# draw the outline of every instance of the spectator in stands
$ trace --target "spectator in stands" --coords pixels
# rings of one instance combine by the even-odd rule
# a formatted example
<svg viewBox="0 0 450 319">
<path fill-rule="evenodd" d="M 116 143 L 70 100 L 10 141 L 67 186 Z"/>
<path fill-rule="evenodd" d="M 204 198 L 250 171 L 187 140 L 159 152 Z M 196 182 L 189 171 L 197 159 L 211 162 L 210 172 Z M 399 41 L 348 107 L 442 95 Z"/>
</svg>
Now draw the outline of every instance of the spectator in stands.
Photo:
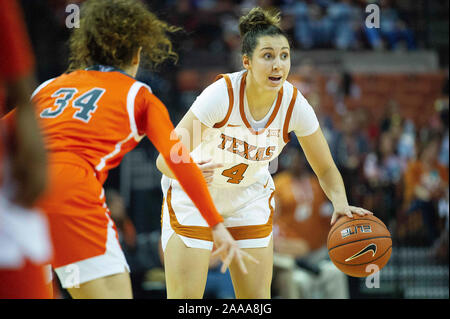
<svg viewBox="0 0 450 319">
<path fill-rule="evenodd" d="M 449 102 L 448 91 L 446 96 L 436 102 L 439 103 L 440 113 L 439 113 L 442 126 L 442 132 L 443 136 L 441 146 L 440 145 L 439 162 L 448 168 L 449 164 L 449 106 Z M 447 80 L 447 86 L 448 84 L 448 78 Z"/>
<path fill-rule="evenodd" d="M 400 209 L 399 202 L 400 191 L 399 186 L 404 172 L 406 168 L 406 161 L 399 157 L 395 152 L 395 139 L 391 132 L 383 132 L 379 139 L 379 144 L 375 152 L 371 152 L 366 156 L 363 167 L 364 177 L 368 185 L 368 189 L 370 193 L 367 199 L 372 200 L 372 204 L 368 206 L 373 210 L 377 212 L 378 217 L 386 223 L 392 220 L 396 215 L 397 210 Z"/>
<path fill-rule="evenodd" d="M 401 116 L 399 112 L 399 107 L 398 102 L 394 99 L 390 99 L 387 103 L 384 109 L 385 109 L 383 117 L 380 122 L 379 126 L 382 133 L 387 132 L 391 132 L 396 138 L 398 137 L 394 130 L 397 132 L 402 124 L 402 120 Z"/>
<path fill-rule="evenodd" d="M 289 169 L 276 175 L 274 179 L 275 185 L 276 210 L 274 216 L 274 287 L 282 298 L 348 298 L 348 285 L 346 276 L 335 267 L 333 263 L 329 260 L 326 246 L 327 236 L 330 228 L 329 219 L 333 210 L 313 173 L 307 167 L 307 163 L 298 148 L 290 147 L 283 157 Z"/>
<path fill-rule="evenodd" d="M 391 0 L 381 0 L 380 17 L 380 28 L 368 28 L 364 24 L 364 28 L 368 41 L 373 49 L 377 49 L 390 48 L 388 49 L 396 50 L 406 46 L 407 50 L 412 50 L 416 49 L 415 39 L 413 31 L 408 27 L 405 21 L 400 18 L 398 10 L 393 6 Z"/>
<path fill-rule="evenodd" d="M 404 177 L 405 190 L 404 193 L 404 201 L 407 215 L 419 212 L 422 218 L 422 222 L 425 227 L 426 233 L 426 240 L 428 244 L 432 244 L 439 236 L 437 226 L 437 213 L 436 209 L 438 201 L 445 196 L 445 192 L 448 187 L 448 168 L 441 165 L 438 161 L 439 139 L 433 138 L 422 146 L 417 160 L 409 162 Z"/>
<path fill-rule="evenodd" d="M 414 159 L 416 156 L 416 130 L 414 122 L 410 119 L 406 119 L 403 124 L 403 128 L 400 134 L 399 139 L 397 145 L 397 151 L 400 157 L 407 160 Z"/>
<path fill-rule="evenodd" d="M 449 189 L 447 184 L 447 190 L 446 188 L 445 196 L 440 199 L 438 205 L 438 212 L 440 224 L 441 232 L 439 239 L 435 241 L 431 251 L 432 255 L 440 261 L 449 264 Z"/>
<path fill-rule="evenodd" d="M 290 11 L 294 16 L 295 25 L 294 26 L 294 39 L 299 45 L 301 49 L 310 49 L 320 47 L 328 47 L 331 45 L 332 29 L 332 21 L 326 13 L 326 8 L 322 7 L 318 4 L 314 2 L 308 3 L 305 1 L 299 1 L 285 7 L 285 11 Z"/>
<path fill-rule="evenodd" d="M 364 155 L 370 151 L 369 147 L 368 138 L 365 131 L 361 129 L 360 123 L 358 122 L 360 119 L 355 112 L 348 111 L 342 119 L 335 141 L 336 144 L 335 155 L 336 164 L 341 172 L 345 184 L 349 185 L 349 189 L 355 189 L 355 187 L 358 183 L 359 170 L 362 165 Z M 352 194 L 350 193 L 350 198 L 352 198 Z"/>
<path fill-rule="evenodd" d="M 350 0 L 336 0 L 335 2 L 331 3 L 328 7 L 327 13 L 331 21 L 332 25 L 332 41 L 335 48 L 342 50 L 353 49 L 356 45 L 356 35 L 354 21 L 354 11 Z"/>
<path fill-rule="evenodd" d="M 447 184 L 445 195 L 439 199 L 437 207 L 439 218 L 440 229 L 441 233 L 440 238 L 436 241 L 432 250 L 432 254 L 440 261 L 448 264 L 449 260 L 449 185 Z M 448 77 L 447 77 L 443 92 L 443 97 L 438 100 L 440 112 L 441 123 L 443 124 L 442 131 L 443 135 L 438 158 L 439 163 L 448 169 L 449 167 L 449 138 L 448 115 Z"/>
</svg>

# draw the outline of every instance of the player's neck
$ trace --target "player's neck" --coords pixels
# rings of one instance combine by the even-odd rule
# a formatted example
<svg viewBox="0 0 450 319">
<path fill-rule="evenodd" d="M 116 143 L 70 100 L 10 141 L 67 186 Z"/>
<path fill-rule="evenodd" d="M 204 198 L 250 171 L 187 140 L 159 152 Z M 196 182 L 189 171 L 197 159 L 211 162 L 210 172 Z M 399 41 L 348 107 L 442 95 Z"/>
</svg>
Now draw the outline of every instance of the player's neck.
<svg viewBox="0 0 450 319">
<path fill-rule="evenodd" d="M 247 76 L 246 80 L 246 84 L 245 91 L 248 104 L 250 110 L 255 110 L 255 111 L 268 109 L 272 106 L 274 102 L 277 97 L 278 93 L 277 91 L 269 91 L 262 88 L 256 84 L 251 77 L 252 76 Z"/>
<path fill-rule="evenodd" d="M 134 78 L 135 76 L 136 78 L 137 71 L 137 67 L 135 66 L 126 66 L 128 67 L 123 67 L 122 70 L 127 74 Z"/>
</svg>

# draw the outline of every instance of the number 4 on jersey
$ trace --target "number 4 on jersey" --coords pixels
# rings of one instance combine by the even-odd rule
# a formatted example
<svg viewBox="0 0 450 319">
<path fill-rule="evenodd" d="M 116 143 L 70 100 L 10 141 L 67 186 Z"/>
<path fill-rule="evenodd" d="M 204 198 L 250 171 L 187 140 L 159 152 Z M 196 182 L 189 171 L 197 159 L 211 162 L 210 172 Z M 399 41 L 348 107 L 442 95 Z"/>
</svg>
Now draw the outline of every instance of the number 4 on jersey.
<svg viewBox="0 0 450 319">
<path fill-rule="evenodd" d="M 222 175 L 229 178 L 227 181 L 228 183 L 239 184 L 242 180 L 244 178 L 243 174 L 244 174 L 248 167 L 248 164 L 241 163 L 223 171 Z"/>
<path fill-rule="evenodd" d="M 105 91 L 104 89 L 98 88 L 94 88 L 85 93 L 73 101 L 72 107 L 79 109 L 73 116 L 73 117 L 86 123 L 91 119 L 92 115 L 98 107 L 97 103 Z M 68 105 L 70 101 L 77 92 L 76 88 L 61 88 L 54 93 L 51 97 L 57 97 L 54 104 L 59 107 L 53 111 L 52 108 L 47 108 L 43 110 L 40 114 L 41 118 L 54 118 L 60 115 Z"/>
</svg>

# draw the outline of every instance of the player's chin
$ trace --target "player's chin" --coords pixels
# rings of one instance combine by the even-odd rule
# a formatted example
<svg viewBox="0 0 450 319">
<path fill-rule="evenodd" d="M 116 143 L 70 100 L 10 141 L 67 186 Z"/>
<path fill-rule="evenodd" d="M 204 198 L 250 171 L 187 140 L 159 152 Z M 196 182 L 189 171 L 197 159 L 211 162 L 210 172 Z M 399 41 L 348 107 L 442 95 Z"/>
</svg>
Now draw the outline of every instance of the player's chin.
<svg viewBox="0 0 450 319">
<path fill-rule="evenodd" d="M 279 91 L 282 87 L 284 83 L 284 81 L 280 81 L 276 82 L 269 81 L 266 86 L 266 87 L 268 90 Z"/>
</svg>

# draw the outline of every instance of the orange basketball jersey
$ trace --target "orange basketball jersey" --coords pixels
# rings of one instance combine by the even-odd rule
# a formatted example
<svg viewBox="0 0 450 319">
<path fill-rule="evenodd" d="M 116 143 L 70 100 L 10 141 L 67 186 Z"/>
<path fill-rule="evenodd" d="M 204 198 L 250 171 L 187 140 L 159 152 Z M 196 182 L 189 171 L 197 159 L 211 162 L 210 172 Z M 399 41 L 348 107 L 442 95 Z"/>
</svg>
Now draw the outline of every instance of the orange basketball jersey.
<svg viewBox="0 0 450 319">
<path fill-rule="evenodd" d="M 66 163 L 94 169 L 97 178 L 102 185 L 106 179 L 109 170 L 119 165 L 124 155 L 135 147 L 145 134 L 161 154 L 172 171 L 211 227 L 224 220 L 214 206 L 201 171 L 190 157 L 186 162 L 175 163 L 171 158 L 171 152 L 176 144 L 179 151 L 180 140 L 171 136 L 174 128 L 165 105 L 152 93 L 150 87 L 117 69 L 111 67 L 98 65 L 85 70 L 78 70 L 49 80 L 40 85 L 32 95 L 51 162 Z M 1 119 L 3 124 L 10 128 L 14 125 L 14 110 Z"/>
<path fill-rule="evenodd" d="M 37 88 L 32 97 L 33 101 L 37 107 L 37 111 L 44 134 L 47 148 L 53 153 L 68 152 L 77 154 L 94 167 L 99 179 L 103 183 L 106 178 L 108 170 L 118 165 L 124 155 L 136 146 L 145 132 L 138 130 L 135 118 L 136 113 L 145 112 L 148 97 L 152 95 L 150 87 L 119 71 L 111 68 L 98 67 L 94 70 L 79 70 L 47 81 Z M 74 159 L 66 158 L 69 162 Z"/>
</svg>

